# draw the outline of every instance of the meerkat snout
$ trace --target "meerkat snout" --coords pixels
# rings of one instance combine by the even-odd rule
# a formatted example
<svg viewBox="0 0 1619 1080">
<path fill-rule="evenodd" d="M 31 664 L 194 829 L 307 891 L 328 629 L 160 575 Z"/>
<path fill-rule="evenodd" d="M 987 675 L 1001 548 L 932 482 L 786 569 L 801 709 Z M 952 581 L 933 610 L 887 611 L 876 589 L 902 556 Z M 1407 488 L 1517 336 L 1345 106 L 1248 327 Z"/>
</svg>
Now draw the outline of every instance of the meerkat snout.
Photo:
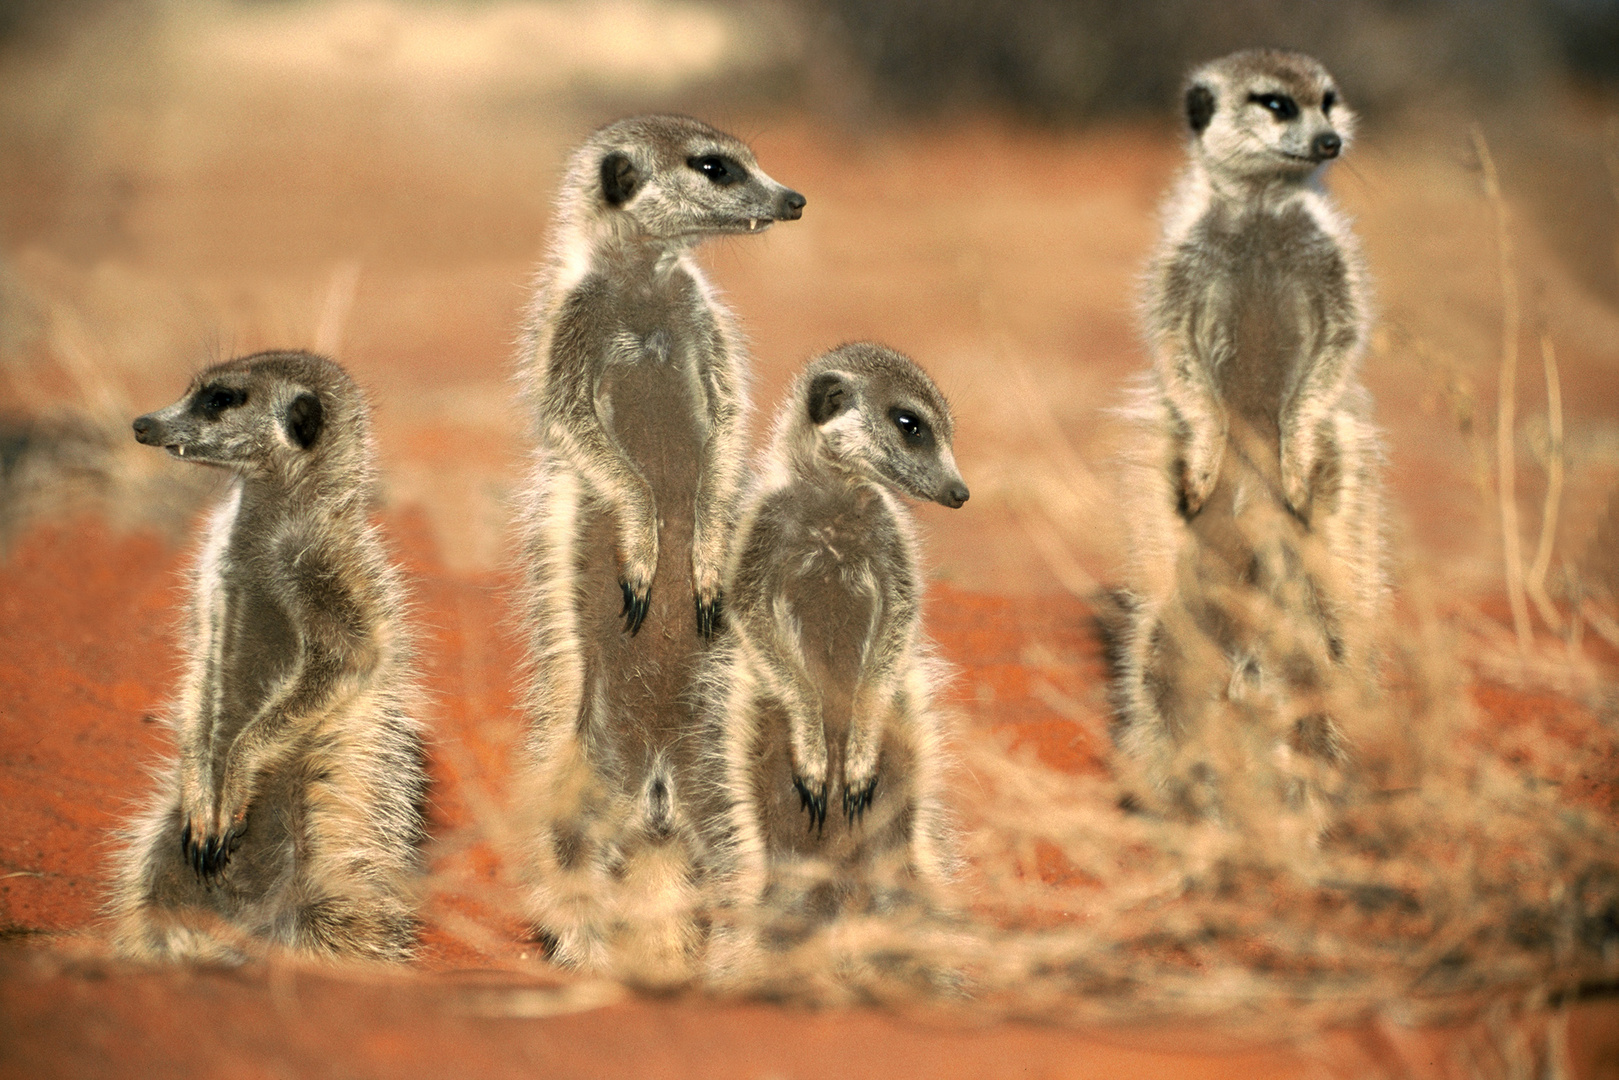
<svg viewBox="0 0 1619 1080">
<path fill-rule="evenodd" d="M 1315 136 L 1311 145 L 1312 156 L 1318 161 L 1334 158 L 1338 155 L 1342 146 L 1342 139 L 1336 132 L 1326 131 Z"/>
<path fill-rule="evenodd" d="M 133 428 L 137 441 L 146 445 L 159 445 L 158 424 L 151 416 L 142 416 L 133 421 Z"/>
<path fill-rule="evenodd" d="M 787 188 L 780 196 L 777 203 L 776 216 L 777 220 L 797 220 L 801 218 L 803 210 L 807 204 L 806 198 L 797 192 Z"/>
<path fill-rule="evenodd" d="M 963 482 L 958 481 L 948 485 L 942 494 L 935 501 L 952 509 L 959 508 L 967 502 L 970 496 L 970 492 Z"/>
</svg>

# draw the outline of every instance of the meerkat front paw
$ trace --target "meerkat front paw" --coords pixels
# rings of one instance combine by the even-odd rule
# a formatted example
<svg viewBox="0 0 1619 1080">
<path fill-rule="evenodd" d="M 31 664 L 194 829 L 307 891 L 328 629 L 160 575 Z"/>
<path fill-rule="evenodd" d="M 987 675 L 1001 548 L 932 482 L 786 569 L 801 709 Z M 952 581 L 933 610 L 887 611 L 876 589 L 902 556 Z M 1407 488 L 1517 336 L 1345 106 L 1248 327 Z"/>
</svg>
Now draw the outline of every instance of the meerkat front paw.
<svg viewBox="0 0 1619 1080">
<path fill-rule="evenodd" d="M 846 778 L 842 799 L 844 815 L 852 827 L 862 818 L 864 813 L 873 803 L 879 777 L 874 773 L 865 779 Z"/>
<path fill-rule="evenodd" d="M 824 731 L 817 715 L 813 723 L 802 717 L 796 717 L 790 722 L 791 756 L 794 786 L 799 795 L 803 809 L 809 814 L 809 826 L 819 831 L 823 828 L 827 812 L 829 764 Z"/>
<path fill-rule="evenodd" d="M 1299 460 L 1299 455 L 1290 453 L 1284 448 L 1281 458 L 1281 483 L 1283 497 L 1289 511 L 1302 523 L 1308 526 L 1312 499 L 1311 482 L 1312 466 Z"/>
<path fill-rule="evenodd" d="M 620 580 L 623 599 L 621 614 L 625 621 L 625 629 L 632 637 L 637 634 L 646 617 L 650 607 L 650 587 L 635 588 L 628 581 Z"/>
<path fill-rule="evenodd" d="M 628 531 L 621 538 L 621 569 L 620 584 L 623 597 L 622 615 L 625 621 L 625 629 L 632 636 L 638 633 L 649 611 L 651 586 L 657 565 L 658 549 L 655 519 L 649 519 L 638 529 Z"/>
<path fill-rule="evenodd" d="M 246 830 L 244 809 L 227 820 L 221 820 L 217 814 L 189 814 L 185 816 L 180 839 L 182 856 L 200 878 L 206 881 L 215 879 L 222 875 L 232 853 L 237 849 Z"/>
<path fill-rule="evenodd" d="M 698 632 L 706 640 L 712 640 L 723 628 L 723 594 L 716 590 L 710 600 L 705 600 L 702 593 L 698 593 L 695 598 L 696 617 Z"/>
<path fill-rule="evenodd" d="M 1218 474 L 1218 460 L 1206 465 L 1195 467 L 1191 461 L 1182 461 L 1180 472 L 1178 511 L 1188 521 L 1199 513 L 1214 489 Z"/>
<path fill-rule="evenodd" d="M 698 631 L 705 640 L 711 640 L 722 628 L 722 568 L 725 557 L 724 546 L 709 539 L 715 535 L 723 536 L 723 531 L 712 528 L 703 528 L 700 521 L 693 541 L 692 556 L 693 583 Z"/>
<path fill-rule="evenodd" d="M 842 800 L 844 814 L 851 825 L 858 821 L 874 800 L 878 777 L 883 716 L 880 710 L 868 709 L 857 712 L 846 739 L 844 762 L 844 780 Z"/>
<path fill-rule="evenodd" d="M 1190 425 L 1182 431 L 1175 469 L 1178 492 L 1178 512 L 1189 521 L 1199 513 L 1216 487 L 1225 448 L 1225 430 L 1212 422 L 1206 421 L 1198 425 Z"/>
</svg>

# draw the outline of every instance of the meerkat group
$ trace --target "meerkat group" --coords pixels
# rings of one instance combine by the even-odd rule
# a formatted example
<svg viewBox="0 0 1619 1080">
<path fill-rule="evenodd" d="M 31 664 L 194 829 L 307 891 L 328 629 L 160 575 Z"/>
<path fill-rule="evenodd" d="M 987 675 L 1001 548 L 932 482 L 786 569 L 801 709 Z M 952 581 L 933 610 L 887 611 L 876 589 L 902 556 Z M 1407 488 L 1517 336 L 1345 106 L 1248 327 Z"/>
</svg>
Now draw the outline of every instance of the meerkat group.
<svg viewBox="0 0 1619 1080">
<path fill-rule="evenodd" d="M 877 343 L 846 344 L 811 360 L 789 389 L 760 465 L 747 452 L 749 359 L 739 327 L 692 257 L 706 238 L 757 233 L 801 216 L 807 200 L 766 175 L 745 143 L 686 116 L 642 116 L 601 127 L 574 153 L 563 176 L 549 257 L 530 304 L 518 367 L 536 451 L 519 507 L 527 731 L 512 794 L 527 921 L 552 960 L 568 966 L 664 984 L 740 971 L 846 913 L 879 914 L 929 900 L 952 876 L 941 673 L 922 631 L 923 574 L 907 498 L 961 507 L 969 495 L 954 458 L 952 410 L 933 380 L 910 358 Z M 1382 599 L 1377 439 L 1354 370 L 1368 322 L 1365 276 L 1352 234 L 1312 178 L 1347 145 L 1353 120 L 1326 71 L 1301 54 L 1251 50 L 1194 71 L 1184 97 L 1192 158 L 1169 207 L 1145 307 L 1155 392 L 1145 410 L 1149 462 L 1134 515 L 1142 537 L 1117 685 L 1119 745 L 1173 806 L 1219 814 L 1205 734 L 1232 720 L 1232 703 L 1288 700 L 1272 733 L 1280 749 L 1334 763 L 1347 751 L 1325 682 L 1375 666 L 1366 630 Z M 140 958 L 242 959 L 258 942 L 329 955 L 400 959 L 412 953 L 426 786 L 419 696 L 404 590 L 367 510 L 373 477 L 365 400 L 341 367 L 308 353 L 254 355 L 205 370 L 178 403 L 134 422 L 137 439 L 233 476 L 205 530 L 194 574 L 184 676 L 171 711 L 179 756 L 129 833 L 112 903 L 120 946 Z"/>
</svg>

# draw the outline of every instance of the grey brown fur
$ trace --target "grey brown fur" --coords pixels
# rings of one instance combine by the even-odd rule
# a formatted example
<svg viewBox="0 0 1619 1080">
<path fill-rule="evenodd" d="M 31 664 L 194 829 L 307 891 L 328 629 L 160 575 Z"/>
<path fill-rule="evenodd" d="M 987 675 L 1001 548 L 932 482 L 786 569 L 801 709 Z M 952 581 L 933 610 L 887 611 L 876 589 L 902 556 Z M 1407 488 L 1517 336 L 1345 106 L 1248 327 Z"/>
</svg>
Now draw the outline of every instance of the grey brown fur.
<svg viewBox="0 0 1619 1080">
<path fill-rule="evenodd" d="M 716 938 L 715 969 L 732 974 L 755 953 L 747 942 L 784 943 L 843 910 L 880 911 L 946 876 L 940 724 L 931 700 L 938 678 L 921 636 L 922 582 L 913 527 L 901 495 L 959 508 L 969 495 L 954 462 L 949 405 L 930 378 L 908 358 L 883 346 L 861 343 L 841 347 L 812 361 L 796 381 L 778 420 L 764 486 L 750 501 L 726 578 L 734 631 L 710 667 L 712 773 L 723 787 L 726 815 L 716 820 L 721 901 L 738 923 Z"/>
<path fill-rule="evenodd" d="M 1354 122 L 1328 73 L 1315 60 L 1297 53 L 1258 49 L 1225 57 L 1193 72 L 1184 94 L 1192 158 L 1165 210 L 1165 234 L 1150 272 L 1146 311 L 1156 393 L 1142 411 L 1153 432 L 1146 474 L 1136 483 L 1135 604 L 1123 649 L 1120 740 L 1161 790 L 1204 811 L 1218 801 L 1206 779 L 1222 770 L 1206 741 L 1222 715 L 1274 727 L 1274 757 L 1340 762 L 1345 750 L 1331 704 L 1336 684 L 1366 677 L 1371 665 L 1368 635 L 1383 594 L 1379 443 L 1369 421 L 1369 399 L 1354 377 L 1369 319 L 1367 286 L 1357 243 L 1339 212 L 1313 182 L 1322 165 L 1345 148 Z"/>
<path fill-rule="evenodd" d="M 692 248 L 710 236 L 753 233 L 800 216 L 805 199 L 764 175 L 745 144 L 689 117 L 649 116 L 619 121 L 596 132 L 571 158 L 558 205 L 552 253 L 529 313 L 521 372 L 537 424 L 539 450 L 524 506 L 525 612 L 533 668 L 527 703 L 531 728 L 521 786 L 531 918 L 561 963 L 658 980 L 680 977 L 700 941 L 693 908 L 701 798 L 690 781 L 697 745 L 692 697 L 696 665 L 723 618 L 721 586 L 743 473 L 746 358 L 738 330 L 691 257 Z"/>
<path fill-rule="evenodd" d="M 192 602 L 184 640 L 187 669 L 170 714 L 179 753 L 148 807 L 135 821 L 118 869 L 112 906 L 120 949 L 139 958 L 241 959 L 256 940 L 322 955 L 401 960 L 414 942 L 413 879 L 418 870 L 426 782 L 404 589 L 368 514 L 374 485 L 367 408 L 358 388 L 336 363 L 302 352 L 269 352 L 221 363 L 199 374 L 180 402 L 134 421 L 137 438 L 180 459 L 228 469 L 229 489 L 210 519 L 191 580 Z"/>
</svg>

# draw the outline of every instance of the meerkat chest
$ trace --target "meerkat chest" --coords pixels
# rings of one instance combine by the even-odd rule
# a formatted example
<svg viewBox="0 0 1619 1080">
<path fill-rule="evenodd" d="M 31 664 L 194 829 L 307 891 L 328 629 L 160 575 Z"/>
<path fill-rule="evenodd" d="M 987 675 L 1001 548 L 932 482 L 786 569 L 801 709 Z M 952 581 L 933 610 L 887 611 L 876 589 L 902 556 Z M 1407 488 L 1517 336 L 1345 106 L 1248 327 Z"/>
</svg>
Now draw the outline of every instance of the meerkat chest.
<svg viewBox="0 0 1619 1080">
<path fill-rule="evenodd" d="M 216 739 L 227 741 L 261 709 L 300 662 L 301 638 L 286 608 L 277 595 L 271 567 L 267 565 L 252 533 L 254 525 L 250 520 L 238 523 L 236 540 L 218 554 L 200 578 L 199 625 L 210 707 L 217 713 L 211 726 Z"/>
<path fill-rule="evenodd" d="M 893 547 L 893 526 L 874 501 L 849 498 L 810 499 L 795 523 L 797 557 L 789 561 L 784 587 L 789 604 L 797 615 L 806 656 L 834 675 L 850 672 L 863 655 L 881 612 L 880 598 L 885 581 L 904 571 L 893 564 L 899 556 Z"/>
<path fill-rule="evenodd" d="M 656 280 L 623 282 L 614 303 L 611 361 L 601 375 L 598 397 L 604 416 L 618 441 L 645 472 L 684 474 L 696 471 L 696 456 L 707 435 L 707 391 L 703 375 L 714 346 L 714 320 L 700 291 L 687 275 L 676 273 Z"/>
<path fill-rule="evenodd" d="M 677 268 L 667 273 L 622 276 L 611 282 L 607 306 L 616 346 L 613 359 L 617 366 L 652 366 L 694 370 L 702 364 L 707 349 L 711 347 L 715 321 L 706 296 L 691 276 Z"/>
<path fill-rule="evenodd" d="M 1346 307 L 1348 290 L 1345 260 L 1335 243 L 1303 205 L 1293 205 L 1278 211 L 1256 210 L 1239 214 L 1210 214 L 1191 240 L 1178 268 L 1184 292 L 1195 296 L 1193 318 L 1222 395 L 1237 411 L 1259 421 L 1274 422 L 1285 398 L 1330 335 L 1329 319 Z"/>
</svg>

